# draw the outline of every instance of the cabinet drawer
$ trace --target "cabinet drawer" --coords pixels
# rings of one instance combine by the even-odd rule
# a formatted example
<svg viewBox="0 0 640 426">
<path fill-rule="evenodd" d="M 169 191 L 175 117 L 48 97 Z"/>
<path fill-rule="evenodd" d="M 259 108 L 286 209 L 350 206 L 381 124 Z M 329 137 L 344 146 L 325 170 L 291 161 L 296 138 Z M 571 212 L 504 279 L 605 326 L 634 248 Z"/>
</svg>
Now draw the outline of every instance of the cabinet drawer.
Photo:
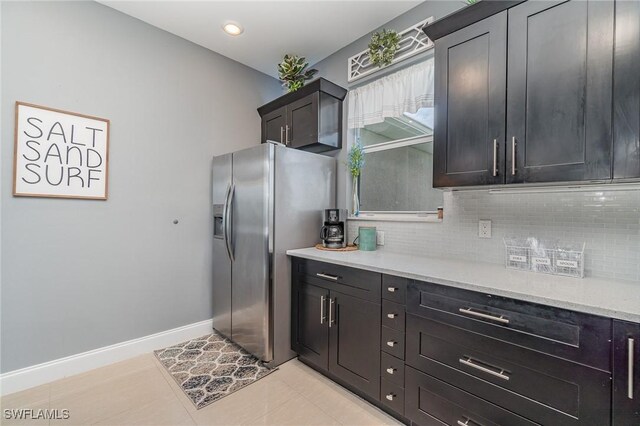
<svg viewBox="0 0 640 426">
<path fill-rule="evenodd" d="M 388 300 L 382 299 L 382 325 L 401 331 L 405 331 L 405 306 Z"/>
<path fill-rule="evenodd" d="M 307 282 L 325 288 L 338 291 L 344 294 L 371 301 L 376 303 L 380 303 L 381 280 L 381 274 L 373 272 L 333 264 L 298 258 L 294 258 L 293 268 L 299 274 L 304 275 Z"/>
<path fill-rule="evenodd" d="M 605 425 L 609 423 L 610 381 L 609 373 L 533 351 L 410 314 L 407 319 L 407 333 L 406 354 L 407 364 L 511 411 L 543 424 L 584 425 Z"/>
<path fill-rule="evenodd" d="M 611 370 L 611 323 L 610 319 L 482 293 L 464 290 L 424 282 L 410 281 L 407 293 L 407 313 L 429 318 L 480 334 L 607 371 Z"/>
<path fill-rule="evenodd" d="M 381 378 L 381 402 L 385 405 L 390 408 L 394 411 L 402 415 L 404 414 L 404 399 L 405 401 L 404 389 L 396 384 Z"/>
<path fill-rule="evenodd" d="M 405 303 L 406 291 L 407 285 L 409 280 L 405 278 L 388 275 L 382 275 L 382 298 L 404 305 Z"/>
<path fill-rule="evenodd" d="M 400 359 L 404 359 L 405 339 L 405 333 L 401 331 L 396 330 L 383 326 L 381 334 L 382 338 L 381 346 L 382 350 Z"/>
<path fill-rule="evenodd" d="M 404 387 L 404 372 L 405 366 L 404 361 L 382 351 L 381 356 L 381 377 L 390 382 L 392 382 L 401 387 Z"/>
<path fill-rule="evenodd" d="M 405 374 L 405 416 L 418 426 L 437 426 L 448 425 L 455 426 L 464 425 L 473 426 L 477 425 L 488 426 L 533 426 L 535 423 L 474 396 L 457 388 L 428 375 L 407 366 Z"/>
</svg>

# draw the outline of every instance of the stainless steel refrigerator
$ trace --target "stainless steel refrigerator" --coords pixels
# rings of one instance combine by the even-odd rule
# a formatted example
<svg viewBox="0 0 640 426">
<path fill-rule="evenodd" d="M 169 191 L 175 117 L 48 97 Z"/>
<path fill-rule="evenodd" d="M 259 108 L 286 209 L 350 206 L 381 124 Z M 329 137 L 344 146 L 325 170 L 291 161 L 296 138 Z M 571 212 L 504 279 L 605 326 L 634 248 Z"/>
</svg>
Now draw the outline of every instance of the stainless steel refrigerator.
<svg viewBox="0 0 640 426">
<path fill-rule="evenodd" d="M 335 207 L 336 165 L 334 158 L 292 149 L 268 143 L 213 158 L 212 184 L 214 228 L 213 243 L 213 328 L 234 341 L 251 353 L 272 365 L 279 365 L 295 356 L 290 347 L 290 263 L 285 250 L 312 246 L 318 241 L 323 209 Z"/>
</svg>

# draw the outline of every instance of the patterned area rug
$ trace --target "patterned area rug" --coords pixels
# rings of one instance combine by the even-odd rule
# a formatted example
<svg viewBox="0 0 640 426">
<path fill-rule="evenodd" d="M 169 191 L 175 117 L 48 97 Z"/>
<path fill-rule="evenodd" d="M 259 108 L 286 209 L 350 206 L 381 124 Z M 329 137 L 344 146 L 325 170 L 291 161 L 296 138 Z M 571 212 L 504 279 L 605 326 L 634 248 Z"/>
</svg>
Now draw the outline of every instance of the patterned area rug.
<svg viewBox="0 0 640 426">
<path fill-rule="evenodd" d="M 257 358 L 247 352 L 238 345 L 218 334 L 214 333 L 163 349 L 154 351 L 155 355 L 180 386 L 198 410 L 266 376 L 275 370 L 266 366 Z"/>
</svg>

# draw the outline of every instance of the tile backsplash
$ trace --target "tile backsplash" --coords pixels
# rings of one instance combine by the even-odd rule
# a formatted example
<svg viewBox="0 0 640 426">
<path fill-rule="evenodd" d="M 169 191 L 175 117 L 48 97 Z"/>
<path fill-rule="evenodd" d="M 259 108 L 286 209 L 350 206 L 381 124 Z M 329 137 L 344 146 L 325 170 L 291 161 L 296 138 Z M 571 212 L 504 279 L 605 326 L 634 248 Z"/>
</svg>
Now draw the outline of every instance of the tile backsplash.
<svg viewBox="0 0 640 426">
<path fill-rule="evenodd" d="M 503 237 L 535 237 L 577 243 L 585 242 L 585 275 L 640 282 L 640 190 L 605 191 L 587 192 L 560 192 L 496 194 L 484 191 L 470 192 L 444 192 L 444 221 L 440 223 L 384 222 L 351 220 L 348 225 L 349 239 L 353 240 L 357 234 L 358 226 L 375 226 L 386 234 L 384 250 L 417 255 L 447 257 L 476 261 L 505 264 Z M 478 237 L 478 222 L 481 218 L 492 220 L 492 239 L 482 239 Z"/>
</svg>

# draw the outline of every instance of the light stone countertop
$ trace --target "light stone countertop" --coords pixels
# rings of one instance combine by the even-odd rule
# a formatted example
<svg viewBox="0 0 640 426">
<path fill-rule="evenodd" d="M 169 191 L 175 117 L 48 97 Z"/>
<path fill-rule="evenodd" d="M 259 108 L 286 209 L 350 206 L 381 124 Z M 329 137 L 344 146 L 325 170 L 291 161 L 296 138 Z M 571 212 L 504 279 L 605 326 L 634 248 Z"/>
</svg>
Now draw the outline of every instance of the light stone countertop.
<svg viewBox="0 0 640 426">
<path fill-rule="evenodd" d="M 419 280 L 497 295 L 592 314 L 640 323 L 640 282 L 603 279 L 599 278 L 575 278 L 506 269 L 503 265 L 468 261 L 426 257 L 386 252 L 382 249 L 372 252 L 355 251 L 349 252 L 338 252 L 324 251 L 313 248 L 307 248 L 286 251 L 288 255 Z"/>
</svg>

